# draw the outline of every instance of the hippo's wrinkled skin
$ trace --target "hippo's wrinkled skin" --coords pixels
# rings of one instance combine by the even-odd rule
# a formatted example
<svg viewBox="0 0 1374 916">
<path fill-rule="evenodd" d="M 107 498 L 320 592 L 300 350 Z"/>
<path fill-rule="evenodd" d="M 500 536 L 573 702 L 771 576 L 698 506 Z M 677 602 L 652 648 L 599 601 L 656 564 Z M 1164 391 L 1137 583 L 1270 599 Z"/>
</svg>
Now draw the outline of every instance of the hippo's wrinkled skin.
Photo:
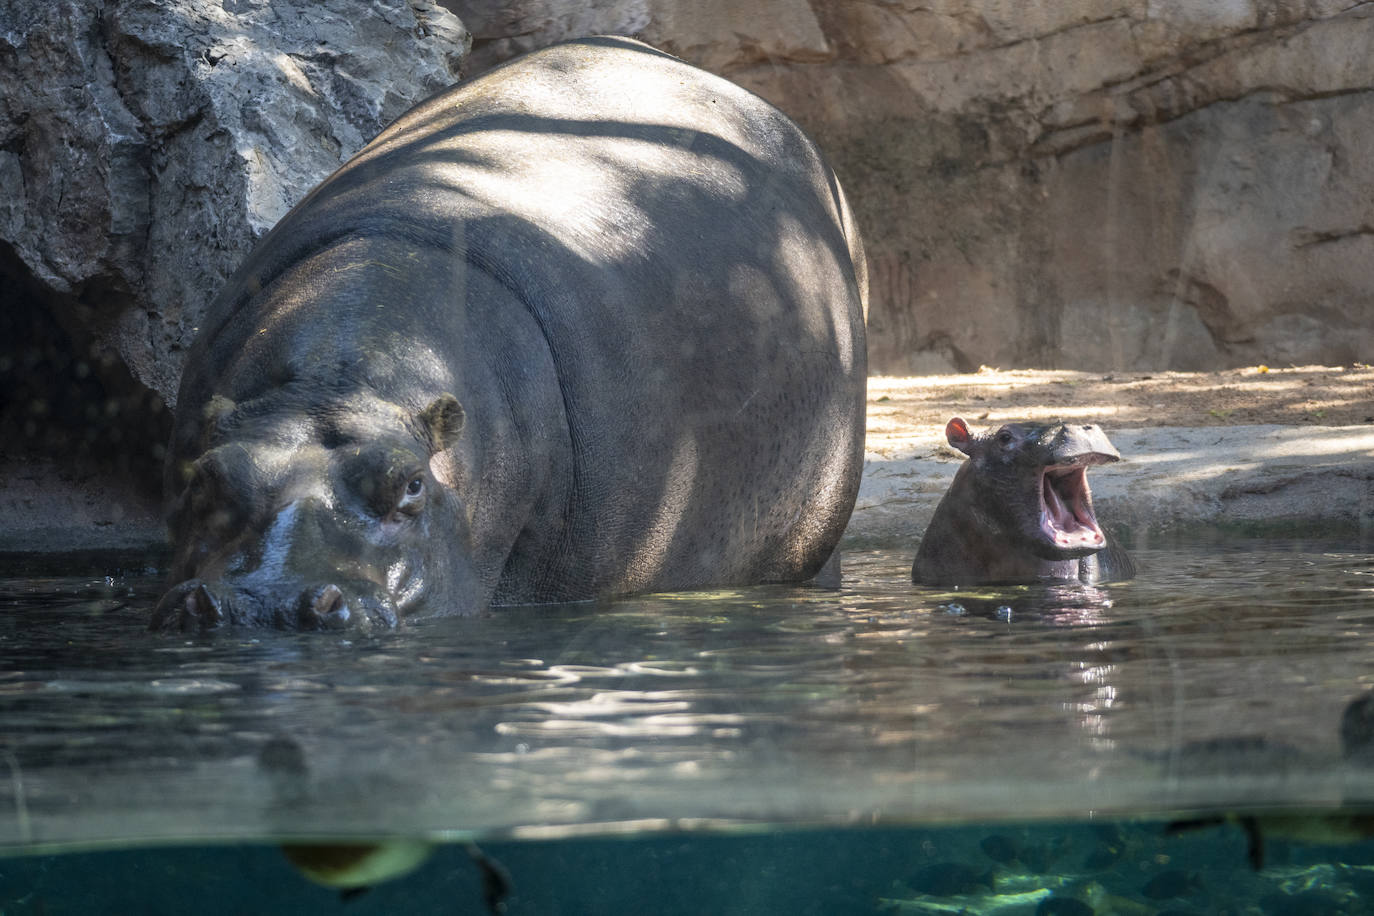
<svg viewBox="0 0 1374 916">
<path fill-rule="evenodd" d="M 153 627 L 212 627 L 222 623 L 309 627 L 393 622 L 409 614 L 472 613 L 493 604 L 548 602 L 634 592 L 813 578 L 831 556 L 853 506 L 861 471 L 866 377 L 862 248 L 841 190 L 814 146 L 787 117 L 740 88 L 630 39 L 589 39 L 528 55 L 412 109 L 314 191 L 264 238 L 212 305 L 187 360 L 166 469 L 175 582 L 154 613 Z"/>
<path fill-rule="evenodd" d="M 936 509 L 913 563 L 912 580 L 919 584 L 944 585 L 1034 582 L 1044 580 L 1079 580 L 1086 583 L 1125 580 L 1136 573 L 1129 556 L 1097 525 L 1085 474 L 1088 467 L 1121 459 L 1100 427 L 1088 425 L 1009 424 L 979 437 L 972 434 L 964 420 L 955 417 L 945 427 L 949 443 L 969 456 Z"/>
</svg>

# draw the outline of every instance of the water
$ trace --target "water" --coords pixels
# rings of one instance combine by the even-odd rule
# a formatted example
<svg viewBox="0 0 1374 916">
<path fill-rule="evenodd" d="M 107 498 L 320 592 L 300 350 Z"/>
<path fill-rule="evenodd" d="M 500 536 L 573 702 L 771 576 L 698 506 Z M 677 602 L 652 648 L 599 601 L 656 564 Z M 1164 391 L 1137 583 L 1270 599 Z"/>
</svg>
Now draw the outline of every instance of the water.
<svg viewBox="0 0 1374 916">
<path fill-rule="evenodd" d="M 1233 828 L 1170 836 L 1157 822 L 1093 824 L 1055 822 L 1030 826 L 1007 824 L 938 828 L 790 831 L 751 835 L 646 835 L 631 839 L 572 839 L 483 844 L 513 876 L 508 913 L 571 916 L 588 914 L 858 916 L 957 913 L 1031 916 L 1046 898 L 1067 897 L 1088 904 L 1097 914 L 1307 914 L 1367 913 L 1369 894 L 1374 893 L 1374 850 L 1369 845 L 1334 847 L 1270 844 L 1271 862 L 1259 873 L 1246 864 L 1244 838 Z M 91 853 L 0 860 L 0 905 L 9 916 L 36 914 L 293 914 L 336 913 L 352 916 L 410 913 L 439 916 L 485 913 L 475 869 L 460 848 L 444 847 L 411 877 L 379 885 L 358 899 L 341 901 L 337 893 L 308 884 L 292 871 L 276 848 L 255 845 Z M 965 881 L 969 893 L 933 894 L 911 889 L 912 882 L 931 887 L 930 868 L 943 868 L 956 892 Z M 1006 864 L 990 857 L 983 846 L 996 850 L 1005 840 L 1019 857 Z M 1180 897 L 1148 896 L 1144 891 L 1156 880 L 1155 896 L 1178 888 Z"/>
<path fill-rule="evenodd" d="M 483 912 L 479 881 L 461 841 L 476 839 L 512 873 L 511 913 L 989 913 L 1082 912 L 1045 897 L 1066 896 L 1099 912 L 1356 912 L 1374 880 L 1374 843 L 1340 834 L 1342 812 L 1374 807 L 1374 771 L 1341 745 L 1343 709 L 1374 686 L 1374 561 L 1357 538 L 1257 539 L 1230 537 L 1137 541 L 1138 580 L 1099 588 L 1061 586 L 942 591 L 908 585 L 909 550 L 850 551 L 843 590 L 769 587 L 498 612 L 486 618 L 429 620 L 369 637 L 243 631 L 199 637 L 150 635 L 141 629 L 162 585 L 153 571 L 92 567 L 110 575 L 43 577 L 14 568 L 0 583 L 0 846 L 33 855 L 0 859 L 0 913 L 180 912 L 190 899 L 209 912 L 323 912 L 337 897 L 294 874 L 272 841 L 416 835 L 447 842 L 421 871 L 347 903 L 347 912 Z M 1174 833 L 1168 820 L 1224 813 L 1262 816 L 1264 869 L 1251 868 L 1247 833 L 1238 822 Z M 928 867 L 963 882 L 933 884 Z"/>
</svg>

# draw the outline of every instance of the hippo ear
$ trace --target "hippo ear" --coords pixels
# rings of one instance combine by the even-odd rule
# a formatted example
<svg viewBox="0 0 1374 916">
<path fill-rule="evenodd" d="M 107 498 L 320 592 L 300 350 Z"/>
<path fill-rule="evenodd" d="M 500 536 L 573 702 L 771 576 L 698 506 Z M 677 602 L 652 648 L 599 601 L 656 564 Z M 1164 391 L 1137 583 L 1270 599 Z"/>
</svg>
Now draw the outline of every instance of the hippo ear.
<svg viewBox="0 0 1374 916">
<path fill-rule="evenodd" d="M 948 422 L 945 431 L 947 439 L 950 445 L 967 455 L 971 455 L 973 437 L 965 421 L 961 418 L 955 417 Z"/>
<path fill-rule="evenodd" d="M 214 394 L 202 409 L 202 422 L 208 426 L 217 426 L 230 418 L 236 409 L 236 402 L 221 394 Z"/>
<path fill-rule="evenodd" d="M 446 450 L 456 442 L 465 422 L 465 413 L 455 396 L 449 393 L 444 393 L 437 398 L 416 417 L 419 423 L 429 441 L 431 452 L 435 453 Z"/>
<path fill-rule="evenodd" d="M 208 451 L 213 443 L 224 433 L 233 420 L 237 406 L 233 400 L 221 394 L 215 394 L 201 408 L 201 422 L 198 428 L 200 432 L 199 451 Z"/>
</svg>

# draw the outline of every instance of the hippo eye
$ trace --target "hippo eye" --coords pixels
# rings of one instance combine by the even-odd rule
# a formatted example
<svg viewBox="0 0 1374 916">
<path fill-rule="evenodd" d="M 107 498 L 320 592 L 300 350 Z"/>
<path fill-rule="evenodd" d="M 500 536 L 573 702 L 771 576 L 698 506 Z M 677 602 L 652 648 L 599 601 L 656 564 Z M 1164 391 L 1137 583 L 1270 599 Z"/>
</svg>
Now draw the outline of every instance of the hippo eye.
<svg viewBox="0 0 1374 916">
<path fill-rule="evenodd" d="M 396 506 L 396 510 L 409 514 L 415 514 L 422 508 L 424 500 L 425 483 L 423 474 L 416 474 L 409 479 L 404 487 L 400 498 Z"/>
<path fill-rule="evenodd" d="M 1012 434 L 1005 430 L 1003 430 L 998 433 L 997 438 L 998 443 L 1004 446 L 1012 444 L 1013 438 Z"/>
</svg>

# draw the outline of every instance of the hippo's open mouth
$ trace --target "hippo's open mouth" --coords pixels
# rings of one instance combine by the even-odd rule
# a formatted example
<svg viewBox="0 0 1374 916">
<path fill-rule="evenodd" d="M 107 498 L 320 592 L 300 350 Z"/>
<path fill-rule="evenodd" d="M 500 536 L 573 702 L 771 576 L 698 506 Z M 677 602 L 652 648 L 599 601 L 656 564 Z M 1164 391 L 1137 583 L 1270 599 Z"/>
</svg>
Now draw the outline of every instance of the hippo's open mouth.
<svg viewBox="0 0 1374 916">
<path fill-rule="evenodd" d="M 1096 461 L 1088 460 L 1069 465 L 1048 466 L 1041 474 L 1041 530 L 1055 548 L 1068 551 L 1098 550 L 1105 546 L 1106 539 L 1096 520 L 1092 507 L 1086 477 L 1087 467 Z"/>
</svg>

